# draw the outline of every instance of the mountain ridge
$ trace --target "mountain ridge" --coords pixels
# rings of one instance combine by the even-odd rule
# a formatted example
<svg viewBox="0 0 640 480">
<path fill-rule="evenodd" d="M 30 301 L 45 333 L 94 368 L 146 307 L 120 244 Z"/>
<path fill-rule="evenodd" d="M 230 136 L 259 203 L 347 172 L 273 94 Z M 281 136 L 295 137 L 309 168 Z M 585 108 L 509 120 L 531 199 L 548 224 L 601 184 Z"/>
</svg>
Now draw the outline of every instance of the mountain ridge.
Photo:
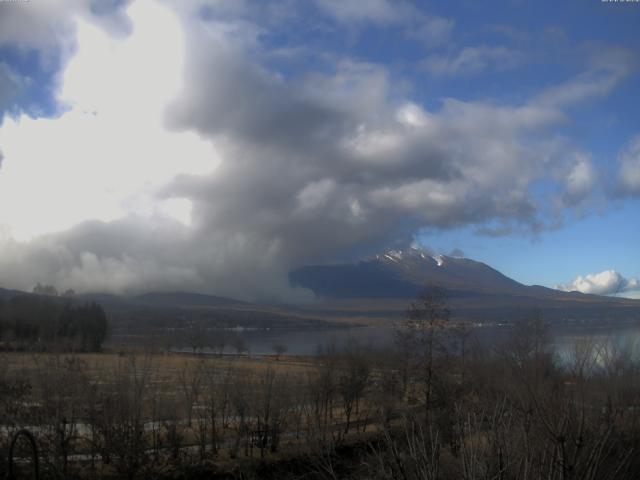
<svg viewBox="0 0 640 480">
<path fill-rule="evenodd" d="M 70 300 L 74 302 L 97 302 L 115 317 L 127 324 L 135 324 L 137 318 L 145 318 L 152 323 L 158 318 L 173 324 L 180 318 L 191 319 L 208 319 L 226 324 L 245 323 L 255 326 L 268 323 L 293 326 L 297 324 L 317 323 L 384 321 L 402 318 L 409 303 L 421 294 L 428 285 L 436 285 L 445 289 L 454 316 L 480 322 L 509 321 L 530 313 L 533 309 L 542 311 L 550 320 L 580 321 L 585 319 L 640 320 L 640 300 L 561 291 L 538 285 L 525 285 L 508 277 L 485 263 L 466 258 L 435 254 L 415 248 L 405 250 L 392 250 L 356 262 L 326 265 L 307 265 L 292 271 L 289 275 L 291 286 L 309 289 L 315 294 L 315 300 L 307 304 L 275 304 L 247 302 L 227 297 L 182 291 L 154 291 L 133 295 L 117 295 L 97 292 L 74 295 Z M 0 298 L 5 300 L 18 295 L 37 295 L 32 293 L 0 288 Z M 56 297 L 66 302 L 66 297 Z"/>
<path fill-rule="evenodd" d="M 399 304 L 417 297 L 428 286 L 442 287 L 447 293 L 455 316 L 481 321 L 501 321 L 524 315 L 534 309 L 543 311 L 550 319 L 575 320 L 602 318 L 629 319 L 640 320 L 640 300 L 561 291 L 538 285 L 525 285 L 508 277 L 485 263 L 466 258 L 433 254 L 413 247 L 407 250 L 391 250 L 367 259 L 348 264 L 304 266 L 291 272 L 290 279 L 292 285 L 312 290 L 317 296 L 316 308 L 363 313 L 400 311 Z"/>
</svg>

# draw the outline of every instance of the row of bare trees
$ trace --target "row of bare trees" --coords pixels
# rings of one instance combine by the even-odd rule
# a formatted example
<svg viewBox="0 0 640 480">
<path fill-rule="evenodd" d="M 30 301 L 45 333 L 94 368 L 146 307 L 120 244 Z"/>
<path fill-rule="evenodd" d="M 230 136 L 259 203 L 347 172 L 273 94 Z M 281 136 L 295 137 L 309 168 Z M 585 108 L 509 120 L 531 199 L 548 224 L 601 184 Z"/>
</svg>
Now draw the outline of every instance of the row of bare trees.
<svg viewBox="0 0 640 480">
<path fill-rule="evenodd" d="M 370 478 L 384 480 L 453 479 L 476 480 L 500 479 L 551 480 L 636 478 L 640 463 L 637 453 L 640 443 L 640 369 L 631 348 L 612 342 L 579 341 L 561 360 L 553 349 L 549 328 L 537 313 L 515 326 L 505 341 L 491 347 L 474 341 L 469 326 L 452 322 L 443 292 L 432 290 L 412 305 L 405 322 L 398 327 L 396 349 L 379 352 L 353 342 L 340 351 L 332 346 L 319 351 L 314 361 L 303 366 L 282 362 L 252 362 L 248 360 L 142 354 L 120 356 L 22 355 L 19 362 L 8 353 L 0 363 L 0 477 L 7 468 L 5 455 L 13 432 L 26 428 L 33 432 L 40 450 L 42 473 L 49 478 L 138 478 L 161 475 L 194 465 L 240 465 L 288 456 L 298 456 L 304 467 L 289 467 L 270 478 Z M 258 470 L 242 471 L 243 478 L 259 478 Z M 28 458 L 27 452 L 18 450 L 18 458 Z"/>
<path fill-rule="evenodd" d="M 590 338 L 579 340 L 560 359 L 553 347 L 550 330 L 538 311 L 516 324 L 504 342 L 490 347 L 471 342 L 469 328 L 452 324 L 443 292 L 433 289 L 411 306 L 405 328 L 399 332 L 400 360 L 396 365 L 407 370 L 401 377 L 410 388 L 404 392 L 421 408 L 403 410 L 400 421 L 394 426 L 382 429 L 382 440 L 373 447 L 374 469 L 367 470 L 365 478 L 392 480 L 460 478 L 466 480 L 492 479 L 559 480 L 582 479 L 638 479 L 640 462 L 636 454 L 640 448 L 640 365 L 631 342 L 621 344 L 611 339 L 596 341 Z"/>
<path fill-rule="evenodd" d="M 55 477 L 67 478 L 72 474 L 97 475 L 111 473 L 123 478 L 133 478 L 152 468 L 173 468 L 177 465 L 223 458 L 263 458 L 280 450 L 283 443 L 288 446 L 335 442 L 352 432 L 364 430 L 374 412 L 373 403 L 366 398 L 373 390 L 372 366 L 367 359 L 369 352 L 365 349 L 354 346 L 344 352 L 329 351 L 322 354 L 316 364 L 295 368 L 279 363 L 262 365 L 247 361 L 146 355 L 110 356 L 116 362 L 108 368 L 91 365 L 77 355 L 32 354 L 23 355 L 21 365 L 12 365 L 9 360 L 0 375 L 0 447 L 5 452 L 12 432 L 25 427 L 33 431 L 40 447 L 44 471 Z M 170 367 L 166 367 L 167 358 L 175 360 Z"/>
</svg>

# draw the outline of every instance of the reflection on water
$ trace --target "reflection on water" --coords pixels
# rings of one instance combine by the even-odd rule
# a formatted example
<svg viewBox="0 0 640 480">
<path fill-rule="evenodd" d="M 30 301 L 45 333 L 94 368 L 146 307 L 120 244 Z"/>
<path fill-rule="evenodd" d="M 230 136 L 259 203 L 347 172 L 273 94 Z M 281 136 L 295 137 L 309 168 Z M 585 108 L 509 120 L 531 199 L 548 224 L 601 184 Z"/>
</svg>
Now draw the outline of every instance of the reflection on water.
<svg viewBox="0 0 640 480">
<path fill-rule="evenodd" d="M 593 359 L 600 366 L 619 360 L 626 359 L 636 361 L 640 360 L 640 325 L 623 325 L 612 328 L 595 328 L 579 330 L 573 329 L 554 332 L 554 343 L 556 355 L 561 364 L 574 364 L 587 354 L 592 355 Z"/>
<path fill-rule="evenodd" d="M 325 348 L 332 345 L 339 349 L 354 341 L 361 345 L 381 348 L 392 347 L 395 336 L 393 327 L 356 327 L 313 330 L 250 330 L 234 333 L 242 338 L 251 355 L 261 355 L 274 354 L 274 345 L 285 345 L 287 355 L 315 355 L 320 347 Z M 566 363 L 587 346 L 595 347 L 619 354 L 623 352 L 636 359 L 640 359 L 640 325 L 625 324 L 605 327 L 587 326 L 557 327 L 551 328 L 551 335 L 557 357 L 562 363 Z M 507 327 L 486 326 L 475 328 L 472 334 L 472 339 L 481 345 L 499 349 L 509 337 L 511 329 Z M 224 353 L 235 353 L 232 343 L 228 342 Z M 213 352 L 215 348 L 205 348 L 204 352 Z M 183 344 L 184 349 L 189 348 Z"/>
</svg>

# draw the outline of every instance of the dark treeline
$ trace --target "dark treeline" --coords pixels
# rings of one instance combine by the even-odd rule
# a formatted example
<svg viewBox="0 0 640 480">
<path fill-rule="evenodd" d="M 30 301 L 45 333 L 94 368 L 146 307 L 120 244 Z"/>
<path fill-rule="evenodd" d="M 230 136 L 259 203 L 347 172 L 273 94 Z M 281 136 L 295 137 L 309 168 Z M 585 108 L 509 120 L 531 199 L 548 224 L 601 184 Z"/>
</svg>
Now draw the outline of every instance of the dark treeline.
<svg viewBox="0 0 640 480">
<path fill-rule="evenodd" d="M 101 365 L 88 365 L 80 356 L 36 355 L 32 365 L 9 366 L 10 353 L 0 365 L 0 416 L 5 424 L 0 431 L 0 471 L 11 433 L 26 426 L 32 429 L 39 446 L 43 478 L 154 478 L 451 480 L 588 480 L 637 479 L 640 468 L 640 367 L 628 347 L 610 342 L 578 344 L 559 361 L 542 316 L 534 314 L 516 326 L 506 342 L 489 348 L 474 341 L 470 327 L 451 322 L 443 293 L 433 288 L 411 306 L 405 322 L 398 326 L 396 349 L 378 352 L 354 342 L 340 351 L 328 347 L 307 363 L 283 358 L 253 362 L 244 357 L 156 355 L 142 353 L 119 356 L 104 355 L 88 357 Z"/>
<path fill-rule="evenodd" d="M 25 295 L 13 297 L 5 301 L 0 299 L 0 344 L 4 349 L 17 350 L 43 350 L 56 349 L 80 351 L 99 351 L 107 335 L 108 325 L 106 314 L 100 305 L 93 303 L 77 305 L 59 298 L 37 295 Z"/>
</svg>

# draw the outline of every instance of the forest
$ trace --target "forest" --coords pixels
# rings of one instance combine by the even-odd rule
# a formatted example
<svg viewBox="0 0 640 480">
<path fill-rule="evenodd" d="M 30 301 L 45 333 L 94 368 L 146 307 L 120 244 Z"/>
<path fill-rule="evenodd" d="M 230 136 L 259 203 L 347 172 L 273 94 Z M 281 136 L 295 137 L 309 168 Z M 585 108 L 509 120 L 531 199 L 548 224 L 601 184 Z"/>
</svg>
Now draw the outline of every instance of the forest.
<svg viewBox="0 0 640 480">
<path fill-rule="evenodd" d="M 102 307 L 96 303 L 76 304 L 67 299 L 44 295 L 18 295 L 5 300 L 0 299 L 0 348 L 4 350 L 14 350 L 49 351 L 53 350 L 76 351 L 99 351 L 108 334 L 108 319 Z"/>
</svg>

